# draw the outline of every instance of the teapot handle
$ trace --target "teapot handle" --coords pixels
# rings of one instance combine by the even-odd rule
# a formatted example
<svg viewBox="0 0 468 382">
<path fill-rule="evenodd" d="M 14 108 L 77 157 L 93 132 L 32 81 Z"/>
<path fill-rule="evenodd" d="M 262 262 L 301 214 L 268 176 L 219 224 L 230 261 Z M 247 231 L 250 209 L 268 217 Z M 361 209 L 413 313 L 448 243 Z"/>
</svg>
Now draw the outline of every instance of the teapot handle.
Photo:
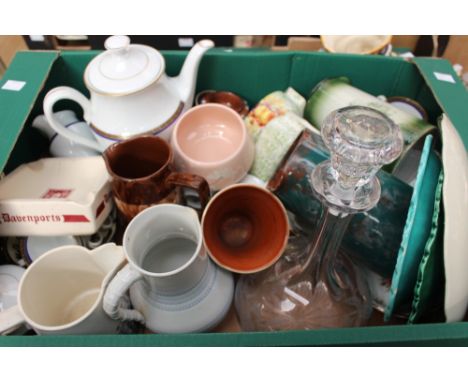
<svg viewBox="0 0 468 382">
<path fill-rule="evenodd" d="M 142 277 L 142 275 L 128 264 L 124 268 L 117 273 L 108 286 L 104 295 L 103 302 L 103 308 L 107 315 L 114 320 L 125 321 L 133 320 L 138 321 L 144 324 L 145 320 L 143 316 L 138 310 L 123 308 L 120 304 L 121 299 L 132 285 Z"/>
<path fill-rule="evenodd" d="M 90 102 L 83 94 L 72 88 L 64 86 L 60 86 L 49 91 L 44 98 L 43 106 L 45 117 L 52 128 L 59 134 L 72 141 L 102 153 L 102 149 L 97 141 L 90 140 L 66 128 L 53 113 L 53 107 L 56 102 L 63 99 L 68 99 L 77 102 L 82 107 L 84 114 L 84 119 L 88 122 L 91 107 Z"/>
</svg>

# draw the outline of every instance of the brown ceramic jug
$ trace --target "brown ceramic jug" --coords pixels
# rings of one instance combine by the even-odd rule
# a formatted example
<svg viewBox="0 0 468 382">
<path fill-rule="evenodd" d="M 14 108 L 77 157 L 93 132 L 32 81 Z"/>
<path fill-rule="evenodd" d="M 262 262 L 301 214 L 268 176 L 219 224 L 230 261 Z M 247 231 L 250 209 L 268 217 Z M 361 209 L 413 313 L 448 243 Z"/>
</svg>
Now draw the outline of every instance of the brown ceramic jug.
<svg viewBox="0 0 468 382">
<path fill-rule="evenodd" d="M 185 187 L 195 190 L 199 197 L 202 212 L 209 199 L 210 195 L 209 186 L 205 179 L 197 175 L 175 172 L 173 165 L 173 152 L 168 143 L 162 139 L 154 136 L 145 135 L 118 142 L 109 147 L 103 154 L 107 169 L 111 177 L 113 195 L 121 220 L 121 224 L 126 225 L 141 211 L 153 205 L 165 203 L 183 203 L 181 188 Z"/>
</svg>

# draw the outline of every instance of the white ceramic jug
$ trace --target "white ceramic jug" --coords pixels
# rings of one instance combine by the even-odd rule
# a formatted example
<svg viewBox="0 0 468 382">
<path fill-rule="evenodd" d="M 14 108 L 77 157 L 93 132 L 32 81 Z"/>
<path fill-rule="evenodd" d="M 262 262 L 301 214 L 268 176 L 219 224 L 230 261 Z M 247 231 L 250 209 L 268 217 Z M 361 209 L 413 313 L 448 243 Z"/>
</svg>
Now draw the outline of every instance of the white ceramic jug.
<svg viewBox="0 0 468 382">
<path fill-rule="evenodd" d="M 201 332 L 214 327 L 224 318 L 232 302 L 234 289 L 234 282 L 231 273 L 220 268 L 211 261 L 205 252 L 199 219 L 196 211 L 188 207 L 172 204 L 160 204 L 144 210 L 131 221 L 124 234 L 123 245 L 128 264 L 116 275 L 107 288 L 103 304 L 104 310 L 111 318 L 121 320 L 136 320 L 142 322 L 153 332 L 168 333 Z M 118 302 L 130 288 L 130 299 L 135 309 L 131 310 L 120 307 Z"/>
<path fill-rule="evenodd" d="M 22 277 L 18 290 L 18 304 L 0 313 L 0 333 L 7 332 L 25 322 L 39 334 L 93 334 L 116 333 L 119 323 L 109 318 L 104 312 L 102 306 L 104 291 L 108 283 L 125 262 L 122 248 L 110 243 L 91 251 L 83 247 L 75 245 L 64 246 L 51 250 L 40 257 L 30 265 Z"/>
<path fill-rule="evenodd" d="M 88 65 L 84 74 L 84 81 L 91 95 L 90 100 L 73 88 L 61 86 L 48 91 L 43 103 L 44 113 L 50 125 L 56 132 L 73 141 L 94 150 L 102 151 L 116 141 L 123 140 L 136 135 L 147 134 L 157 135 L 165 139 L 169 139 L 173 124 L 182 113 L 192 106 L 199 64 L 204 53 L 215 44 L 210 40 L 202 40 L 195 44 L 188 55 L 179 76 L 172 78 L 165 75 L 165 62 L 163 56 L 155 49 L 146 45 L 130 44 L 129 36 L 112 36 L 105 41 L 106 51 L 95 57 Z M 62 99 L 69 99 L 78 103 L 83 109 L 84 120 L 91 126 L 97 142 L 89 139 L 67 129 L 53 113 L 53 104 Z"/>
</svg>

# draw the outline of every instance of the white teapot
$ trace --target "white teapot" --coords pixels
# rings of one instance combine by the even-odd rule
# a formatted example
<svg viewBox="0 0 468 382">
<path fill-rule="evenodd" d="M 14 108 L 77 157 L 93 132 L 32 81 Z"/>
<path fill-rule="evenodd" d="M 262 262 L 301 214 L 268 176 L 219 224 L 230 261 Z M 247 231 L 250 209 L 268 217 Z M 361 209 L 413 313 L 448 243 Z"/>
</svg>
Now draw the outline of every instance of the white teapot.
<svg viewBox="0 0 468 382">
<path fill-rule="evenodd" d="M 168 140 L 175 122 L 182 113 L 192 106 L 199 63 L 204 53 L 215 44 L 209 40 L 199 41 L 189 52 L 179 76 L 172 78 L 165 75 L 165 62 L 163 56 L 154 48 L 144 45 L 130 44 L 129 36 L 111 36 L 105 42 L 106 51 L 95 57 L 88 65 L 84 74 L 84 81 L 91 95 L 90 100 L 73 88 L 63 86 L 52 89 L 45 96 L 43 106 L 45 115 L 51 127 L 59 134 L 77 143 L 101 152 L 114 142 L 126 139 L 136 135 L 147 134 L 157 135 L 164 139 Z M 69 99 L 78 103 L 83 109 L 84 118 L 93 130 L 95 140 L 88 139 L 68 129 L 54 116 L 53 109 L 54 104 L 61 99 Z"/>
</svg>

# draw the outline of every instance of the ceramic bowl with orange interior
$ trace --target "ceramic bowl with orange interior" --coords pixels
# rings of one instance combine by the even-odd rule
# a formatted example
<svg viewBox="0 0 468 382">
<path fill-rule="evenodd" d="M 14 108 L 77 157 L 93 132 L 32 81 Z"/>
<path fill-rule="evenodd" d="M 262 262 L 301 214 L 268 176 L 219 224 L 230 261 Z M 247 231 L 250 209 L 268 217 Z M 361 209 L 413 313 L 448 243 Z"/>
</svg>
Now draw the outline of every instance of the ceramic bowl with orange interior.
<svg viewBox="0 0 468 382">
<path fill-rule="evenodd" d="M 206 90 L 197 94 L 195 100 L 195 104 L 199 105 L 207 103 L 215 103 L 224 105 L 231 108 L 237 112 L 241 117 L 245 117 L 249 111 L 249 107 L 247 102 L 242 98 L 238 95 L 232 92 L 226 91 L 222 91 Z"/>
<path fill-rule="evenodd" d="M 241 117 L 232 109 L 223 105 L 212 103 L 207 103 L 192 108 L 180 117 L 173 130 L 171 144 L 174 151 L 175 164 L 178 171 L 202 176 L 209 183 L 210 189 L 216 191 L 236 183 L 245 177 L 253 162 L 255 151 L 254 144 Z"/>
<path fill-rule="evenodd" d="M 258 186 L 249 184 L 236 184 L 221 191 L 213 197 L 206 207 L 202 219 L 202 229 L 205 248 L 213 261 L 223 268 L 236 273 L 254 273 L 265 269 L 274 264 L 282 254 L 286 246 L 289 236 L 289 223 L 285 208 L 277 197 L 267 190 Z"/>
<path fill-rule="evenodd" d="M 334 53 L 368 54 L 382 54 L 386 55 L 389 54 L 389 47 L 392 39 L 392 35 L 321 35 L 320 37 L 322 45 L 326 51 Z"/>
</svg>

